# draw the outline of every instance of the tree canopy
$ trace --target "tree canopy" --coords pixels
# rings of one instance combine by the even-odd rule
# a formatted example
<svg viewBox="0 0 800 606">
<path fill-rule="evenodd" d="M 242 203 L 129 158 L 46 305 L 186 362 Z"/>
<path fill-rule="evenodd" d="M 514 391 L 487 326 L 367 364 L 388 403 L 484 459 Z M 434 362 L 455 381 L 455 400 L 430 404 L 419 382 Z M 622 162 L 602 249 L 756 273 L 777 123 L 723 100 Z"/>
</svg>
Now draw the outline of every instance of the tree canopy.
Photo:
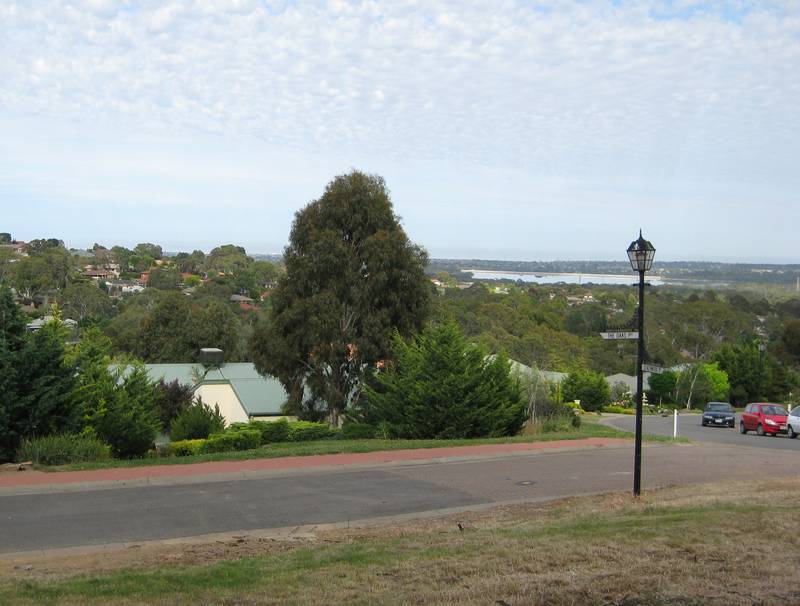
<svg viewBox="0 0 800 606">
<path fill-rule="evenodd" d="M 285 270 L 271 297 L 272 306 L 269 318 L 258 326 L 252 342 L 253 358 L 260 372 L 278 376 L 296 404 L 307 394 L 325 401 L 333 423 L 349 403 L 357 397 L 366 367 L 388 357 L 393 331 L 407 336 L 419 329 L 427 315 L 431 286 L 424 274 L 428 256 L 422 248 L 410 242 L 394 212 L 387 188 L 382 178 L 354 171 L 330 181 L 321 197 L 297 212 L 284 254 Z"/>
<path fill-rule="evenodd" d="M 142 256 L 150 257 L 157 260 L 162 258 L 163 254 L 162 246 L 150 243 L 138 243 L 132 251 L 136 254 Z"/>
<path fill-rule="evenodd" d="M 112 309 L 112 303 L 108 296 L 96 283 L 83 281 L 73 283 L 66 287 L 62 292 L 59 300 L 66 316 L 78 321 L 82 321 L 88 318 L 104 318 L 110 316 Z"/>
</svg>

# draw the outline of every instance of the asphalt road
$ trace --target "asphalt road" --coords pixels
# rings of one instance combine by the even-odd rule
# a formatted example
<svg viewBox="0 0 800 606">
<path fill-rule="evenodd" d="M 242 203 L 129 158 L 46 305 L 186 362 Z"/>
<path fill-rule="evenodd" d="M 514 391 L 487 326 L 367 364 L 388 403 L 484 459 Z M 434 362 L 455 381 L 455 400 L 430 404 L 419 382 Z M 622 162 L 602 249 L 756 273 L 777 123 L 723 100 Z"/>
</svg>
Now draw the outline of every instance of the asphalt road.
<svg viewBox="0 0 800 606">
<path fill-rule="evenodd" d="M 360 470 L 307 470 L 232 481 L 128 487 L 0 496 L 0 553 L 142 541 L 218 533 L 338 522 L 522 500 L 544 500 L 573 495 L 632 489 L 633 446 L 629 445 L 570 451 L 516 455 L 502 458 L 449 461 L 435 460 L 410 464 L 384 464 Z M 777 452 L 769 448 L 746 448 L 722 444 L 645 445 L 643 457 L 643 489 L 659 486 L 734 479 L 759 479 L 769 476 L 795 476 L 800 464 L 800 450 Z"/>
<path fill-rule="evenodd" d="M 784 434 L 775 437 L 759 436 L 753 432 L 742 435 L 738 431 L 739 415 L 736 415 L 736 424 L 734 428 L 709 426 L 705 427 L 700 426 L 701 414 L 678 414 L 678 435 L 694 441 L 707 442 L 772 449 L 780 449 L 800 451 L 800 439 L 789 440 Z M 644 415 L 643 420 L 643 433 L 668 436 L 673 436 L 673 418 Z M 619 429 L 634 432 L 635 419 L 633 415 L 608 420 L 608 424 Z"/>
</svg>

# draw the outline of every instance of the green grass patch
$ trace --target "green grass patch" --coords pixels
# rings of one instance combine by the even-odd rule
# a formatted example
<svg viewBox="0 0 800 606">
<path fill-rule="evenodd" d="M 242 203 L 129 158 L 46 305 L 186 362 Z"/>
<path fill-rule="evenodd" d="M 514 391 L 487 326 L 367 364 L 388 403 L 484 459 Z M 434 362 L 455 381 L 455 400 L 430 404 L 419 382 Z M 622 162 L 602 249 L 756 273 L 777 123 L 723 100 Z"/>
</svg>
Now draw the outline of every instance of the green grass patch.
<svg viewBox="0 0 800 606">
<path fill-rule="evenodd" d="M 783 517 L 793 510 L 793 503 L 748 503 L 746 497 L 736 501 L 698 505 L 627 504 L 614 511 L 573 511 L 568 508 L 543 518 L 521 516 L 496 528 L 489 526 L 466 533 L 456 531 L 432 533 L 419 530 L 392 537 L 297 548 L 281 553 L 193 566 L 160 566 L 142 570 L 126 570 L 92 576 L 84 575 L 62 580 L 6 582 L 0 585 L 0 603 L 11 605 L 44 604 L 151 603 L 155 604 L 222 603 L 235 598 L 235 603 L 305 603 L 308 599 L 330 603 L 402 603 L 403 599 L 390 594 L 368 595 L 370 580 L 405 570 L 409 580 L 440 568 L 448 572 L 433 575 L 446 584 L 451 570 L 473 572 L 471 584 L 480 583 L 485 570 L 493 571 L 501 561 L 529 551 L 532 557 L 543 550 L 562 550 L 559 557 L 578 558 L 569 565 L 598 565 L 573 553 L 581 549 L 608 548 L 648 551 L 651 545 L 669 543 L 680 553 L 710 546 L 715 557 L 722 557 L 713 542 L 728 529 L 753 518 L 764 521 Z M 436 587 L 420 587 L 419 592 L 435 594 Z M 735 542 L 725 548 L 739 551 L 743 548 Z M 526 561 L 524 556 L 516 564 L 521 565 Z"/>
<path fill-rule="evenodd" d="M 334 439 L 316 441 L 275 443 L 251 450 L 200 454 L 187 456 L 122 460 L 111 460 L 102 462 L 82 463 L 58 467 L 41 467 L 46 471 L 67 471 L 159 465 L 176 465 L 212 461 L 228 461 L 295 456 L 304 456 L 347 453 L 360 453 L 409 449 L 426 449 L 487 444 L 539 442 L 562 440 L 575 440 L 593 437 L 600 437 L 630 439 L 631 433 L 596 423 L 584 422 L 580 427 L 570 431 L 546 433 L 499 438 L 438 440 L 393 440 L 371 439 L 348 440 Z M 645 436 L 648 441 L 671 442 L 676 440 L 660 436 Z"/>
</svg>

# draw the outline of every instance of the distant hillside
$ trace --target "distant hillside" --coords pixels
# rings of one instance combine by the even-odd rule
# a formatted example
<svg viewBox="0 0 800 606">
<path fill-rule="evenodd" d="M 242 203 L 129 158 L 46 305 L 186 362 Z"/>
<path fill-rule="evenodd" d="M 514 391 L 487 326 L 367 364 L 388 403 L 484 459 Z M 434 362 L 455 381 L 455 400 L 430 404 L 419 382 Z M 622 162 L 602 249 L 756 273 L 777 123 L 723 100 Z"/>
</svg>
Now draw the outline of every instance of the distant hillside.
<svg viewBox="0 0 800 606">
<path fill-rule="evenodd" d="M 795 285 L 800 277 L 800 264 L 736 264 L 713 262 L 661 262 L 655 261 L 652 273 L 670 282 L 688 282 L 699 281 L 719 283 L 750 283 L 779 284 L 787 286 Z M 431 275 L 445 270 L 457 277 L 460 272 L 471 269 L 524 272 L 602 274 L 631 274 L 630 264 L 624 261 L 517 261 L 470 259 L 431 259 L 428 270 Z"/>
</svg>

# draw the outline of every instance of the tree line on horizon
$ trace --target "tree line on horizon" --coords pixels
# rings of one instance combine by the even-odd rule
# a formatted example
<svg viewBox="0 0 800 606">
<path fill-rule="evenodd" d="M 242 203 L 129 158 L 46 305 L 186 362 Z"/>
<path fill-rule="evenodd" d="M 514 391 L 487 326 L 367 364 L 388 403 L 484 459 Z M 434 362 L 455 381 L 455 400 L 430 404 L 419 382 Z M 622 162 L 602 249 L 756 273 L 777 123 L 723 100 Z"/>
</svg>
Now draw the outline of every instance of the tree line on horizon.
<svg viewBox="0 0 800 606">
<path fill-rule="evenodd" d="M 94 264 L 117 262 L 126 277 L 149 271 L 148 289 L 115 300 L 96 282 L 80 277 L 84 258 L 71 255 L 57 239 L 31 241 L 27 258 L 14 256 L 4 249 L 0 263 L 0 283 L 13 286 L 18 298 L 46 295 L 66 315 L 78 318 L 78 335 L 94 327 L 109 339 L 112 356 L 133 355 L 145 362 L 192 362 L 201 347 L 220 347 L 228 360 L 252 360 L 260 371 L 277 377 L 287 390 L 287 411 L 309 419 L 325 416 L 335 423 L 343 413 L 368 405 L 379 400 L 379 378 L 398 370 L 395 364 L 406 343 L 429 342 L 441 326 L 450 326 L 464 335 L 464 342 L 486 355 L 494 353 L 536 368 L 571 373 L 632 373 L 635 343 L 605 342 L 596 334 L 611 323 L 624 321 L 635 311 L 635 293 L 629 287 L 508 285 L 499 292 L 492 284 L 476 283 L 469 288 L 436 289 L 430 281 L 427 252 L 409 240 L 395 213 L 382 178 L 354 171 L 331 180 L 320 198 L 297 211 L 281 266 L 250 258 L 243 248 L 228 244 L 205 252 L 180 253 L 166 260 L 159 245 L 144 243 L 131 250 L 94 245 Z M 790 400 L 796 397 L 800 359 L 800 299 L 768 300 L 748 293 L 659 287 L 648 292 L 646 340 L 649 362 L 679 369 L 656 380 L 653 395 L 664 401 L 693 404 L 705 394 L 720 392 L 720 371 L 728 378 L 727 396 L 736 404 L 756 398 Z M 241 306 L 231 295 L 253 301 Z M 48 311 L 46 305 L 31 315 Z"/>
</svg>

